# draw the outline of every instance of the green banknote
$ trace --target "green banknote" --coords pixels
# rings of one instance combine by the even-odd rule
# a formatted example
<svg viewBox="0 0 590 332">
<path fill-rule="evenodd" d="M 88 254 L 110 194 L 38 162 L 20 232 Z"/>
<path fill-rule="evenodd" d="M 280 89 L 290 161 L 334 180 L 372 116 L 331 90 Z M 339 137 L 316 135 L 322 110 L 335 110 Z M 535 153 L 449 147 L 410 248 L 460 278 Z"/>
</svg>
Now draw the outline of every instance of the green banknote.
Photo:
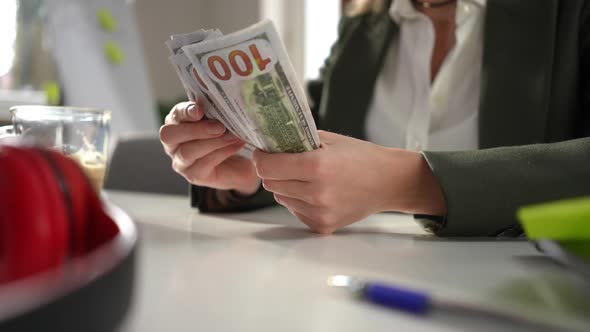
<svg viewBox="0 0 590 332">
<path fill-rule="evenodd" d="M 316 127 L 304 93 L 282 44 L 271 22 L 267 20 L 235 33 L 189 45 L 182 47 L 183 52 L 190 60 L 197 74 L 200 88 L 219 105 L 219 110 L 234 123 L 239 123 L 249 137 L 252 145 L 267 152 L 278 152 L 295 153 L 309 151 L 319 148 L 320 144 Z"/>
<path fill-rule="evenodd" d="M 241 94 L 244 98 L 246 105 L 246 111 L 258 126 L 262 135 L 267 138 L 267 143 L 272 151 L 277 151 L 291 153 L 295 153 L 313 150 L 315 147 L 312 145 L 313 141 L 309 141 L 306 137 L 305 129 L 299 123 L 297 116 L 298 112 L 292 109 L 292 105 L 286 93 L 289 87 L 285 87 L 281 82 L 279 75 L 275 73 L 267 73 L 259 75 L 254 78 L 243 83 Z"/>
</svg>

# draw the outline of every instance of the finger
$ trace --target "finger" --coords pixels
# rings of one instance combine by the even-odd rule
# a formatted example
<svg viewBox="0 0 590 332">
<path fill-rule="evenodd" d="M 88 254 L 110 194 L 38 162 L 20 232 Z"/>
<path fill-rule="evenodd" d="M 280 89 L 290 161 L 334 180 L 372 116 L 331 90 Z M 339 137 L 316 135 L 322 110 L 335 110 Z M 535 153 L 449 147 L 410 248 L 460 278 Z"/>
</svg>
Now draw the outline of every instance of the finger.
<svg viewBox="0 0 590 332">
<path fill-rule="evenodd" d="M 166 118 L 165 121 L 166 124 L 186 122 L 192 122 L 199 121 L 204 115 L 204 110 L 202 104 L 199 102 L 183 102 L 174 106 L 173 108 Z"/>
<path fill-rule="evenodd" d="M 214 168 L 230 157 L 234 155 L 244 147 L 245 143 L 240 142 L 217 150 L 194 162 L 193 165 L 182 172 L 189 182 L 196 184 L 200 184 L 199 182 L 208 177 L 214 170 Z"/>
<path fill-rule="evenodd" d="M 280 204 L 284 206 L 299 219 L 303 222 L 315 232 L 323 234 L 329 234 L 333 232 L 337 229 L 322 219 L 325 215 L 320 208 L 311 205 L 303 201 L 276 194 L 274 196 L 276 201 Z"/>
<path fill-rule="evenodd" d="M 159 132 L 160 138 L 163 144 L 172 150 L 176 148 L 176 145 L 186 142 L 194 140 L 215 138 L 221 136 L 226 130 L 225 126 L 217 120 L 204 120 L 197 122 L 189 123 L 167 124 L 161 127 Z"/>
<path fill-rule="evenodd" d="M 227 133 L 221 137 L 210 139 L 202 139 L 190 141 L 179 145 L 174 154 L 174 162 L 176 163 L 175 167 L 178 169 L 184 169 L 190 166 L 197 160 L 215 151 L 230 145 L 237 143 L 240 139 L 229 132 L 225 132 Z"/>
<path fill-rule="evenodd" d="M 253 154 L 253 160 L 259 177 L 263 179 L 278 180 L 297 180 L 304 181 L 310 179 L 310 172 L 314 172 L 317 165 L 314 156 L 315 151 L 299 153 L 266 153 L 256 149 Z"/>
<path fill-rule="evenodd" d="M 284 206 L 290 210 L 297 212 L 306 216 L 310 218 L 316 215 L 319 210 L 319 208 L 312 205 L 302 200 L 281 195 L 275 193 L 274 196 L 275 199 L 279 204 Z"/>
<path fill-rule="evenodd" d="M 287 180 L 283 181 L 279 180 L 272 180 L 265 179 L 263 182 L 263 187 L 268 191 L 284 196 L 301 200 L 311 204 L 315 203 L 311 197 L 313 194 L 313 188 L 311 183 L 307 182 L 292 180 Z"/>
<path fill-rule="evenodd" d="M 317 225 L 317 223 L 312 219 L 302 214 L 295 211 L 291 211 L 291 213 L 295 215 L 298 219 L 308 226 L 312 231 L 321 234 L 332 234 L 336 229 L 332 227 L 322 226 Z"/>
<path fill-rule="evenodd" d="M 334 133 L 322 130 L 318 130 L 318 134 L 321 142 L 323 144 L 331 145 L 332 144 L 336 141 L 338 137 L 343 137 L 339 135 Z"/>
</svg>

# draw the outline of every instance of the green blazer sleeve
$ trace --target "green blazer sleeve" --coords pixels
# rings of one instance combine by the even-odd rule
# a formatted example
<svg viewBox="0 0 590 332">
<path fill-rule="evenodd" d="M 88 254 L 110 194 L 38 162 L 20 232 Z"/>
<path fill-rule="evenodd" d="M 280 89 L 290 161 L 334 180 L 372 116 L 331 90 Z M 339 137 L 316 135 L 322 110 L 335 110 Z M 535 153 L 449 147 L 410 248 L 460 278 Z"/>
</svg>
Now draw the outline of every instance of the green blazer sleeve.
<svg viewBox="0 0 590 332">
<path fill-rule="evenodd" d="M 571 136 L 580 138 L 554 143 L 526 145 L 485 149 L 476 151 L 454 152 L 424 152 L 425 157 L 441 186 L 446 200 L 448 212 L 442 223 L 432 229 L 437 234 L 443 236 L 485 236 L 496 235 L 517 225 L 516 212 L 519 207 L 524 205 L 590 194 L 590 5 L 585 0 L 581 12 L 578 34 L 579 38 L 578 61 L 578 81 L 580 113 L 575 119 L 576 130 Z M 548 136 L 547 141 L 557 141 L 555 137 Z M 560 111 L 565 114 L 565 107 Z M 574 2 L 566 2 L 570 6 Z"/>
<path fill-rule="evenodd" d="M 441 236 L 494 236 L 514 226 L 517 222 L 515 217 L 517 209 L 521 206 L 533 203 L 548 201 L 590 194 L 590 137 L 557 143 L 495 148 L 473 151 L 451 152 L 423 152 L 441 186 L 446 200 L 448 213 L 442 225 L 432 230 Z"/>
</svg>

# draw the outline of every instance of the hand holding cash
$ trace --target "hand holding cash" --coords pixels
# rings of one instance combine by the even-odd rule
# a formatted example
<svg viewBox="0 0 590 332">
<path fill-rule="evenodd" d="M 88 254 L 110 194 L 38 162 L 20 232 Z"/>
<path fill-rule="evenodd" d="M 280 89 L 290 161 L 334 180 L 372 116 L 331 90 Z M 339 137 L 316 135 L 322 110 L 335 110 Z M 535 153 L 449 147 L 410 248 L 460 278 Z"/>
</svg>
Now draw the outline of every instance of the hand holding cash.
<svg viewBox="0 0 590 332">
<path fill-rule="evenodd" d="M 260 180 L 250 159 L 252 150 L 257 148 L 269 152 L 302 152 L 319 148 L 318 134 L 303 91 L 296 77 L 284 48 L 271 22 L 263 21 L 244 30 L 225 36 L 218 30 L 201 30 L 191 33 L 173 36 L 165 43 L 170 52 L 170 60 L 192 103 L 181 103 L 172 110 L 160 132 L 162 142 L 167 153 L 172 157 L 174 169 L 193 184 L 220 189 L 233 189 L 243 194 L 251 194 L 259 188 Z"/>
<path fill-rule="evenodd" d="M 233 189 L 245 196 L 257 191 L 260 185 L 260 180 L 257 175 L 252 161 L 236 154 L 244 147 L 245 143 L 226 129 L 224 125 L 218 121 L 204 119 L 204 109 L 198 103 L 186 102 L 175 106 L 166 118 L 165 124 L 160 130 L 160 138 L 166 152 L 172 159 L 172 168 L 189 182 L 196 185 L 220 189 Z"/>
<path fill-rule="evenodd" d="M 200 114 L 192 115 L 189 106 L 173 110 L 161 132 L 162 142 L 174 161 L 175 169 L 193 184 L 221 189 L 230 188 L 245 194 L 254 193 L 260 186 L 261 178 L 266 191 L 273 193 L 275 200 L 316 232 L 328 233 L 380 211 L 401 211 L 415 214 L 446 215 L 446 205 L 442 190 L 421 153 L 382 147 L 372 143 L 333 133 L 317 131 L 304 94 L 276 32 L 269 21 L 263 21 L 244 30 L 225 36 L 215 30 L 203 30 L 189 34 L 174 36 L 166 43 L 171 53 L 170 58 L 191 100 L 204 104 Z M 235 154 L 246 144 L 255 150 L 251 160 Z M 219 132 L 212 134 L 213 127 L 219 125 L 233 134 Z M 239 137 L 239 143 L 232 142 L 232 137 Z M 204 112 L 209 120 L 200 120 Z M 320 135 L 323 145 L 321 150 L 313 151 L 320 147 Z"/>
<path fill-rule="evenodd" d="M 202 102 L 207 118 L 218 120 L 232 133 L 247 143 L 249 147 L 260 149 L 267 152 L 303 152 L 319 148 L 319 137 L 305 95 L 277 33 L 270 21 L 266 20 L 247 28 L 225 36 L 218 30 L 201 30 L 187 34 L 171 36 L 166 45 L 170 51 L 170 59 L 185 89 L 190 100 Z"/>
</svg>

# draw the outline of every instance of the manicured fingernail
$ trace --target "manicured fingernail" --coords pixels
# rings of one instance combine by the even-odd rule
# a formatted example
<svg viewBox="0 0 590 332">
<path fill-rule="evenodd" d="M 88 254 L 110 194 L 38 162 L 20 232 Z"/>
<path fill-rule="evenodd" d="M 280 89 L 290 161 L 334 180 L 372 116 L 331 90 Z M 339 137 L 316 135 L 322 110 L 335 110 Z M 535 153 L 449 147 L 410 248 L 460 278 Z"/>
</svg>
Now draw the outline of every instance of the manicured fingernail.
<svg viewBox="0 0 590 332">
<path fill-rule="evenodd" d="M 237 141 L 239 138 L 232 133 L 228 131 L 223 137 L 224 140 L 227 141 Z"/>
<path fill-rule="evenodd" d="M 190 117 L 196 119 L 198 114 L 198 108 L 196 104 L 192 104 L 187 107 L 187 112 L 189 116 Z"/>
<path fill-rule="evenodd" d="M 214 121 L 207 126 L 207 132 L 212 135 L 215 135 L 223 133 L 225 131 L 225 127 L 220 123 L 216 121 Z"/>
</svg>

